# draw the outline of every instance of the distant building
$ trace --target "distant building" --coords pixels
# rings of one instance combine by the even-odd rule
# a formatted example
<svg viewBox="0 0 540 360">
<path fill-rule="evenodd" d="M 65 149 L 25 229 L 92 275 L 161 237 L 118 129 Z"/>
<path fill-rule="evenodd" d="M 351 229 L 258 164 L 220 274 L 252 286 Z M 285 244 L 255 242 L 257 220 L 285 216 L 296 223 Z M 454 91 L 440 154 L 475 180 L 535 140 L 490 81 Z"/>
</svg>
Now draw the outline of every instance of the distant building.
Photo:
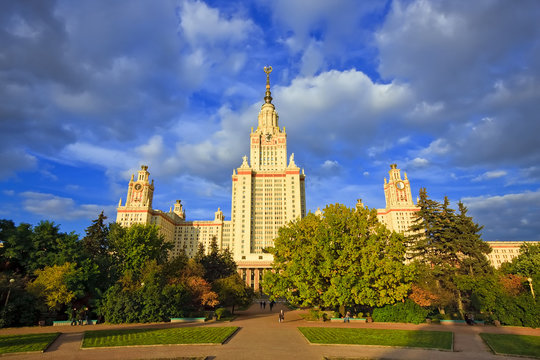
<svg viewBox="0 0 540 360">
<path fill-rule="evenodd" d="M 386 205 L 385 209 L 377 209 L 377 214 L 379 221 L 386 225 L 387 228 L 396 232 L 406 235 L 410 234 L 409 229 L 416 217 L 416 213 L 421 209 L 413 202 L 410 183 L 405 172 L 402 180 L 400 171 L 395 163 L 390 166 L 389 179 L 384 178 L 384 190 Z"/>
<path fill-rule="evenodd" d="M 530 241 L 526 242 L 520 241 L 486 241 L 492 249 L 492 253 L 488 254 L 488 259 L 495 268 L 499 268 L 503 262 L 511 262 L 513 258 L 514 258 L 520 255 L 520 247 L 525 243 L 535 245 L 539 243 L 538 241 Z"/>
</svg>

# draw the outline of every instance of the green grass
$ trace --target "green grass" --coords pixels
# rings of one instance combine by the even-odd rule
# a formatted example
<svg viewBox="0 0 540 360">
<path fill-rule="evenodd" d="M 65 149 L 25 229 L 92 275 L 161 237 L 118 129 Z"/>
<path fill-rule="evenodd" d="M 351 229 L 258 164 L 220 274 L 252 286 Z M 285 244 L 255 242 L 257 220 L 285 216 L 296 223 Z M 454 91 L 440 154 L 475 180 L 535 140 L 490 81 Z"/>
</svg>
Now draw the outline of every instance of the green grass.
<svg viewBox="0 0 540 360">
<path fill-rule="evenodd" d="M 105 330 L 97 331 L 88 331 L 84 333 L 83 348 L 94 347 L 136 346 L 141 345 L 189 344 L 221 344 L 231 336 L 237 329 L 237 327 L 201 327 L 193 328 L 187 327 L 186 328 L 152 329 Z"/>
<path fill-rule="evenodd" d="M 44 351 L 61 333 L 42 333 L 40 334 L 12 335 L 8 335 L 0 336 L 0 354 L 23 352 L 33 352 Z"/>
<path fill-rule="evenodd" d="M 302 333 L 311 343 L 324 344 L 344 344 L 367 345 L 389 346 L 412 347 L 451 350 L 452 348 L 453 337 L 452 332 L 427 331 L 391 330 L 377 329 L 347 328 L 300 327 L 299 329 Z"/>
<path fill-rule="evenodd" d="M 496 354 L 521 355 L 540 358 L 540 336 L 517 335 L 505 334 L 500 334 L 480 333 L 481 337 Z"/>
</svg>

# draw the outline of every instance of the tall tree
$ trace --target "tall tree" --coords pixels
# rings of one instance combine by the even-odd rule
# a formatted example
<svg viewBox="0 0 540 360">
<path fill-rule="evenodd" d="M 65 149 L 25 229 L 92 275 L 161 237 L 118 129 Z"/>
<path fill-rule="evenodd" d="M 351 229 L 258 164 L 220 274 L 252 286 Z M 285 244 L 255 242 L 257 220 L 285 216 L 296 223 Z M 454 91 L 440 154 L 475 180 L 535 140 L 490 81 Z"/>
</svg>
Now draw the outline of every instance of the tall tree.
<svg viewBox="0 0 540 360">
<path fill-rule="evenodd" d="M 214 237 L 211 242 L 209 254 L 200 256 L 198 261 L 204 268 L 204 279 L 211 283 L 218 279 L 225 278 L 235 274 L 237 270 L 237 266 L 232 257 L 232 254 L 228 250 L 220 251 L 217 243 L 217 239 Z"/>
<path fill-rule="evenodd" d="M 148 225 L 138 224 L 134 224 L 123 231 L 116 228 L 113 230 L 116 235 L 111 249 L 117 261 L 121 274 L 128 270 L 140 272 L 144 264 L 150 260 L 156 260 L 158 264 L 162 264 L 167 260 L 168 252 L 172 248 L 172 244 L 165 241 L 164 237 L 160 234 L 157 226 L 153 224 Z"/>
<path fill-rule="evenodd" d="M 107 218 L 103 211 L 99 214 L 98 218 L 92 221 L 92 225 L 86 228 L 86 236 L 82 240 L 82 244 L 85 251 L 91 259 L 95 260 L 103 258 L 107 256 L 109 252 L 109 229 L 105 222 Z"/>
<path fill-rule="evenodd" d="M 450 208 L 450 202 L 446 196 L 442 204 L 428 198 L 426 190 L 421 188 L 418 204 L 420 208 L 416 219 L 410 229 L 413 234 L 409 237 L 410 245 L 410 253 L 415 260 L 422 264 L 425 273 L 418 285 L 423 290 L 433 294 L 433 303 L 439 307 L 439 312 L 444 313 L 444 307 L 456 307 L 463 314 L 465 310 L 465 304 L 469 302 L 469 298 L 477 281 L 471 277 L 492 274 L 492 268 L 489 264 L 486 255 L 490 251 L 490 247 L 482 241 L 480 233 L 482 227 L 475 223 L 467 214 L 467 209 L 462 203 L 458 203 L 460 213 L 456 215 L 454 210 Z"/>
<path fill-rule="evenodd" d="M 414 273 L 413 268 L 403 263 L 406 249 L 403 236 L 388 231 L 384 225 L 378 222 L 375 210 L 366 208 L 350 209 L 342 205 L 327 205 L 321 217 L 311 214 L 280 229 L 278 238 L 274 242 L 275 247 L 268 250 L 274 255 L 274 272 L 268 272 L 263 279 L 263 289 L 273 297 L 285 297 L 295 304 L 305 306 L 352 306 L 356 305 L 379 306 L 396 302 L 405 298 L 410 290 Z"/>
</svg>

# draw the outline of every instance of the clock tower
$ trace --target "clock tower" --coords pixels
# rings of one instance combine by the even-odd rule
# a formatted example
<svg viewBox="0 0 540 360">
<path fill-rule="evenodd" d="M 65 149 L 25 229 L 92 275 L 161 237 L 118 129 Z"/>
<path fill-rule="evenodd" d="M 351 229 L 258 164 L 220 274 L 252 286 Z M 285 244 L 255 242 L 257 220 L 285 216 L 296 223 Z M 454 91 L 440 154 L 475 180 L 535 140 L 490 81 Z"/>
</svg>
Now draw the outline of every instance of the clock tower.
<svg viewBox="0 0 540 360">
<path fill-rule="evenodd" d="M 391 230 L 405 234 L 409 234 L 408 230 L 416 216 L 416 212 L 420 210 L 413 202 L 411 190 L 411 185 L 405 172 L 402 180 L 400 171 L 397 167 L 397 164 L 391 164 L 390 168 L 388 181 L 384 178 L 384 190 L 386 205 L 386 209 L 378 209 L 378 219 L 382 222 Z"/>
</svg>

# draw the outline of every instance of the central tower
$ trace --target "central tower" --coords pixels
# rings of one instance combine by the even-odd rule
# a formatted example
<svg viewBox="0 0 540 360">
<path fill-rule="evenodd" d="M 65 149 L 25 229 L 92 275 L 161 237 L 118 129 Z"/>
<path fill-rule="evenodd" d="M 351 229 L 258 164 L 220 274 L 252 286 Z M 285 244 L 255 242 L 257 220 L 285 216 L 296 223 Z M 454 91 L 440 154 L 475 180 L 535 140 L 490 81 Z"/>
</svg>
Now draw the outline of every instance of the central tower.
<svg viewBox="0 0 540 360">
<path fill-rule="evenodd" d="M 277 237 L 279 228 L 291 221 L 305 216 L 306 209 L 305 202 L 305 176 L 303 172 L 294 162 L 294 153 L 287 163 L 287 138 L 285 127 L 281 129 L 278 123 L 279 117 L 272 101 L 270 86 L 270 75 L 272 67 L 263 67 L 266 74 L 266 90 L 264 98 L 264 102 L 258 115 L 257 128 L 250 133 L 250 162 L 245 155 L 241 166 L 233 171 L 232 184 L 231 221 L 233 227 L 231 235 L 232 241 L 231 249 L 240 268 L 253 267 L 260 264 L 269 263 L 263 267 L 268 267 L 272 260 L 272 256 L 263 252 L 264 248 L 273 246 L 273 240 Z"/>
</svg>

